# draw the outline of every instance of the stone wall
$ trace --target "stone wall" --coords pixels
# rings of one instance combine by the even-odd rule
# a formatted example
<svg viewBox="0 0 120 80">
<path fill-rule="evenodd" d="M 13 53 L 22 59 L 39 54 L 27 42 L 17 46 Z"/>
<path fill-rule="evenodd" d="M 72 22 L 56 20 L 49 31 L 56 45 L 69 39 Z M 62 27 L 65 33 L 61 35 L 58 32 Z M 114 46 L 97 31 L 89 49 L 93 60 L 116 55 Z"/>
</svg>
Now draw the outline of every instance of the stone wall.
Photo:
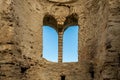
<svg viewBox="0 0 120 80">
<path fill-rule="evenodd" d="M 119 33 L 120 27 L 120 1 L 118 0 L 108 0 L 109 11 L 108 18 L 107 26 L 105 30 L 105 34 L 102 35 L 104 36 L 103 39 L 105 37 L 106 38 L 104 44 L 105 48 L 104 46 L 104 53 L 101 54 L 101 57 L 104 57 L 102 58 L 98 61 L 102 62 L 102 66 L 101 67 L 99 63 L 99 67 L 98 67 L 100 71 L 99 70 L 100 74 L 99 76 L 101 80 L 105 79 L 106 80 L 108 79 L 113 80 L 118 80 L 120 79 L 119 75 L 120 76 L 119 70 L 120 66 L 119 63 L 120 65 L 120 55 L 119 57 L 120 51 L 120 41 L 119 43 L 120 37 L 120 31 Z M 100 40 L 103 42 L 102 40 L 104 39 Z M 100 54 L 100 51 L 99 52 Z"/>
<path fill-rule="evenodd" d="M 64 4 L 64 1 L 59 3 L 55 2 L 50 2 L 47 0 L 0 0 L 0 80 L 61 80 L 61 76 L 65 76 L 65 80 L 119 80 L 120 78 L 120 41 L 119 43 L 120 37 L 120 0 L 78 0 L 71 2 L 65 2 Z M 78 24 L 80 28 L 79 31 L 79 52 L 78 50 L 79 57 L 79 61 L 74 63 L 73 62 L 69 63 L 55 63 L 48 61 L 42 57 L 42 26 L 44 25 L 43 20 L 46 14 L 47 15 L 52 15 L 53 17 L 57 16 L 52 12 L 51 12 L 55 5 L 62 7 L 60 6 L 67 6 L 71 10 L 69 14 L 76 13 L 77 15 L 78 21 L 77 26 Z M 56 17 L 59 18 L 61 17 Z M 56 27 L 54 24 L 53 25 Z"/>
</svg>

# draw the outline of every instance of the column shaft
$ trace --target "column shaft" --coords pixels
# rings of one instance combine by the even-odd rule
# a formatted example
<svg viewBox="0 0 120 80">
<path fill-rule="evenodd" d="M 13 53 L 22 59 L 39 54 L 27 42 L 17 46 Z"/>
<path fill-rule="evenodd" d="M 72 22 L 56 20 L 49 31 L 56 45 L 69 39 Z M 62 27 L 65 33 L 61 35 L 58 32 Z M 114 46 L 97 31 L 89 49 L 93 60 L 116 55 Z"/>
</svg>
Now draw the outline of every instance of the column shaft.
<svg viewBox="0 0 120 80">
<path fill-rule="evenodd" d="M 62 63 L 62 54 L 63 50 L 62 52 L 63 46 L 63 32 L 58 32 L 58 37 L 59 35 L 58 40 L 58 62 L 61 63 Z"/>
</svg>

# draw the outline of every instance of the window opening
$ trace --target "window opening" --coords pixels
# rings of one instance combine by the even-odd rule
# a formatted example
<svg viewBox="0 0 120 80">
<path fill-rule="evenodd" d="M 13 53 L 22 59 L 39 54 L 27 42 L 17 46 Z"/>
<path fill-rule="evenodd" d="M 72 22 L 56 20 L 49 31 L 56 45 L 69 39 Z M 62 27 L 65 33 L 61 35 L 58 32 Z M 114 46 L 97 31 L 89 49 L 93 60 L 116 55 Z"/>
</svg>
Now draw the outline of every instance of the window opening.
<svg viewBox="0 0 120 80">
<path fill-rule="evenodd" d="M 80 27 L 76 26 L 71 26 L 67 28 L 64 33 L 63 38 L 63 62 L 78 62 L 78 28 Z"/>
<path fill-rule="evenodd" d="M 58 62 L 58 35 L 55 29 L 49 26 L 43 26 L 43 58 L 47 59 L 48 61 L 57 62 Z"/>
</svg>

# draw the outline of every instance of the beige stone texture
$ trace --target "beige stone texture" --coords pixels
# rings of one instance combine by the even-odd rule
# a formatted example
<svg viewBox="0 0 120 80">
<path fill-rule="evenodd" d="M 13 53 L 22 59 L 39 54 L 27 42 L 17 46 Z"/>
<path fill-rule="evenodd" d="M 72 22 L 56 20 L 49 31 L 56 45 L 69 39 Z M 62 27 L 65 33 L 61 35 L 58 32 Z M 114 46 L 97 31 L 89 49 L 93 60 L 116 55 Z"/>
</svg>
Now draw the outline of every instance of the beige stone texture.
<svg viewBox="0 0 120 80">
<path fill-rule="evenodd" d="M 65 80 L 120 80 L 120 0 L 60 0 L 5 0 L 0 0 L 0 80 L 62 80 L 60 76 L 65 76 Z M 78 56 L 78 62 L 63 63 L 62 60 L 62 36 L 65 30 L 72 25 L 79 25 Z M 47 60 L 42 57 L 43 42 L 42 35 L 43 34 L 42 29 L 43 25 L 48 25 L 53 27 L 59 34 L 59 40 L 58 63 L 52 62 Z"/>
</svg>

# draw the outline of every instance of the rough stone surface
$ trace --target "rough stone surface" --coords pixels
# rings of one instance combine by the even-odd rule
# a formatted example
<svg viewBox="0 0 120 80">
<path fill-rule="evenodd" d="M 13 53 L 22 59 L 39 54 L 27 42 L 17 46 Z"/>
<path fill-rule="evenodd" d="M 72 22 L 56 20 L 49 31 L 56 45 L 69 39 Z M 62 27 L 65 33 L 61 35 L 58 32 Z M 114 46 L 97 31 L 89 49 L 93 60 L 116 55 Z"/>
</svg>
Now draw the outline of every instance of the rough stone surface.
<svg viewBox="0 0 120 80">
<path fill-rule="evenodd" d="M 120 80 L 120 0 L 60 0 L 62 1 L 54 0 L 0 0 L 0 80 L 61 80 L 61 76 L 65 76 L 65 80 Z M 59 62 L 55 63 L 48 61 L 42 57 L 42 25 L 48 25 L 53 27 L 58 33 L 62 33 L 61 36 L 66 28 L 71 25 L 79 25 L 80 29 L 79 30 L 79 49 L 78 53 L 79 57 L 79 61 L 77 62 L 66 63 L 62 63 L 62 44 L 62 37 L 59 38 Z"/>
</svg>

